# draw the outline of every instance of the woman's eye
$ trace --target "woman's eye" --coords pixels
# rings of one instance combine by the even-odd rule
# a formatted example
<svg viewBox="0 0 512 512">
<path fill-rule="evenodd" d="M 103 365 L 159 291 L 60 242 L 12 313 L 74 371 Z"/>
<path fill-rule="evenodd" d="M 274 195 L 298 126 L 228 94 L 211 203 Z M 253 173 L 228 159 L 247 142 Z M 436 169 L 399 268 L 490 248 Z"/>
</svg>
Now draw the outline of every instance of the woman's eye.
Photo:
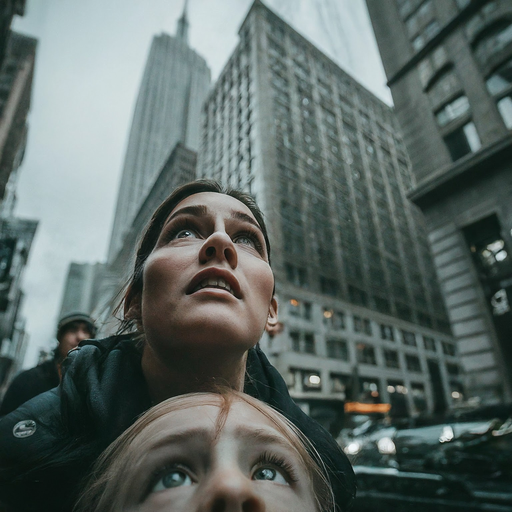
<svg viewBox="0 0 512 512">
<path fill-rule="evenodd" d="M 250 237 L 246 235 L 241 235 L 234 238 L 233 241 L 235 243 L 244 245 L 248 245 L 254 248 L 256 248 L 256 242 Z"/>
<path fill-rule="evenodd" d="M 187 229 L 182 229 L 174 234 L 171 239 L 195 238 L 198 238 L 198 236 L 194 231 Z"/>
<path fill-rule="evenodd" d="M 152 489 L 152 492 L 157 492 L 173 488 L 185 486 L 189 486 L 193 484 L 191 477 L 183 470 L 178 469 L 174 469 L 168 471 L 160 477 Z"/>
<path fill-rule="evenodd" d="M 260 467 L 255 471 L 253 475 L 253 479 L 256 480 L 271 481 L 283 485 L 289 485 L 287 480 L 279 470 L 272 467 Z"/>
</svg>

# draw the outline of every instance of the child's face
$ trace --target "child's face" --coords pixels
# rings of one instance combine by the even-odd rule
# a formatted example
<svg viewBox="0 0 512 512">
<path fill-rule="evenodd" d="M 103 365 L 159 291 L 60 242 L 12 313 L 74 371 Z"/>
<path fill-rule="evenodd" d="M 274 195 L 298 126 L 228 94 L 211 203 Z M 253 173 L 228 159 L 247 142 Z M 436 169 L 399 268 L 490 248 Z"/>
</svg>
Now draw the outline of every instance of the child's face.
<svg viewBox="0 0 512 512">
<path fill-rule="evenodd" d="M 170 413 L 155 421 L 143 431 L 144 441 L 136 443 L 142 452 L 139 461 L 117 476 L 128 483 L 128 495 L 125 500 L 123 510 L 133 512 L 270 512 L 314 512 L 316 508 L 312 485 L 308 474 L 298 453 L 288 440 L 267 417 L 245 402 L 235 401 L 232 405 L 224 425 L 217 436 L 216 421 L 220 409 L 213 405 L 204 405 Z"/>
</svg>

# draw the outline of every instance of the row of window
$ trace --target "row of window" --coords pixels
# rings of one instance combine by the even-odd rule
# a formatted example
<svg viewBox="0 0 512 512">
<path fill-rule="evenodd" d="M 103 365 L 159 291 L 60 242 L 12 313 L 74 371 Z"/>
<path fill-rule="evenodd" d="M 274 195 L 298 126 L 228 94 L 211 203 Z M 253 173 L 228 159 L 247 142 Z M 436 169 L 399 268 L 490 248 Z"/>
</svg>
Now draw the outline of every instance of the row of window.
<svg viewBox="0 0 512 512">
<path fill-rule="evenodd" d="M 404 345 L 417 347 L 417 336 L 414 332 L 403 329 L 399 330 L 400 338 L 396 337 L 394 327 L 387 324 L 378 324 L 381 339 L 394 342 L 399 338 Z M 322 320 L 325 327 L 329 330 L 345 330 L 347 327 L 345 312 L 324 306 L 322 314 Z M 301 301 L 293 298 L 288 301 L 290 316 L 302 318 L 311 322 L 313 318 L 312 305 L 309 301 Z M 362 333 L 369 336 L 373 335 L 372 320 L 354 314 L 352 318 L 353 331 L 357 333 Z M 447 341 L 442 341 L 442 349 L 444 354 L 452 356 L 456 355 L 455 345 Z M 436 343 L 434 338 L 423 335 L 423 344 L 425 349 L 431 351 L 436 351 Z"/>
<path fill-rule="evenodd" d="M 301 392 L 318 391 L 326 391 L 334 393 L 346 401 L 358 401 L 369 403 L 380 403 L 383 399 L 381 386 L 384 385 L 388 394 L 389 401 L 394 408 L 406 407 L 404 397 L 410 393 L 416 413 L 426 412 L 427 408 L 427 396 L 424 382 L 411 382 L 408 388 L 403 381 L 398 379 L 388 379 L 381 382 L 378 378 L 360 377 L 338 373 L 329 373 L 329 382 L 324 382 L 320 372 L 314 369 L 290 368 L 287 381 L 288 386 L 291 390 Z M 463 399 L 463 388 L 458 380 L 450 380 L 449 384 L 452 398 L 456 401 Z"/>
<path fill-rule="evenodd" d="M 315 355 L 317 352 L 314 333 L 310 332 L 290 331 L 291 348 L 294 352 L 305 353 Z M 326 355 L 330 358 L 346 361 L 350 360 L 348 341 L 341 338 L 327 338 L 326 343 Z M 359 341 L 356 346 L 357 362 L 373 365 L 377 365 L 376 352 L 376 347 L 363 341 Z M 390 368 L 400 368 L 397 350 L 387 349 L 383 349 L 385 365 Z M 411 355 L 406 355 L 406 361 L 407 369 L 413 371 L 421 371 L 421 366 L 416 364 L 417 356 Z M 444 341 L 442 344 L 444 355 L 456 356 L 455 348 L 453 344 Z M 424 337 L 425 342 L 434 343 L 428 350 L 435 351 L 435 344 L 432 338 Z M 450 363 L 449 373 L 457 375 L 458 369 L 451 371 L 458 366 Z"/>
</svg>

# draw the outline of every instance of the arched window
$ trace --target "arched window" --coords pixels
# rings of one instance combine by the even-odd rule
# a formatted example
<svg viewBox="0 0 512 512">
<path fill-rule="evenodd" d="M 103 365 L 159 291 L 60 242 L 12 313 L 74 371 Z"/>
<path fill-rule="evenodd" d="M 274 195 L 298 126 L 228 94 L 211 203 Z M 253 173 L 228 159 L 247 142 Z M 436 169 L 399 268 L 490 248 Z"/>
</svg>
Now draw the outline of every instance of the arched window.
<svg viewBox="0 0 512 512">
<path fill-rule="evenodd" d="M 510 58 L 492 72 L 492 74 L 487 78 L 486 83 L 488 90 L 494 97 L 499 111 L 507 128 L 512 130 L 512 58 Z"/>
<path fill-rule="evenodd" d="M 512 43 L 512 23 L 508 20 L 500 20 L 482 32 L 473 44 L 475 57 L 481 66 L 485 66 L 489 59 L 507 46 Z"/>
<path fill-rule="evenodd" d="M 428 84 L 426 90 L 430 98 L 432 104 L 435 108 L 444 103 L 455 96 L 456 93 L 461 91 L 461 87 L 460 82 L 454 70 L 453 65 L 449 64 L 441 69 L 431 80 Z"/>
</svg>

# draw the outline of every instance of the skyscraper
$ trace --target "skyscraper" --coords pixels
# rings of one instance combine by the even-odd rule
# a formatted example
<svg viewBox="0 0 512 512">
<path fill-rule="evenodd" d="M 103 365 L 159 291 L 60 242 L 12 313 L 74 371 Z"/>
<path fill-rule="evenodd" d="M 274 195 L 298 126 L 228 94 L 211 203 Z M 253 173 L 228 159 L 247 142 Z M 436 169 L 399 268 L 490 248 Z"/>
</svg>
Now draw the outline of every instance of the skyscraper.
<svg viewBox="0 0 512 512">
<path fill-rule="evenodd" d="M 289 384 L 292 393 L 316 418 L 335 416 L 342 400 L 393 400 L 402 393 L 411 412 L 445 408 L 462 390 L 455 352 L 430 255 L 421 213 L 405 197 L 413 185 L 408 160 L 392 109 L 369 92 L 259 1 L 255 1 L 240 29 L 240 41 L 205 103 L 203 131 L 198 164 L 199 174 L 254 193 L 266 216 L 273 249 L 273 263 L 283 331 L 276 338 L 263 340 L 263 345 Z"/>
<path fill-rule="evenodd" d="M 366 0 L 394 100 L 397 115 L 411 159 L 417 185 L 409 196 L 424 212 L 438 276 L 463 365 L 468 374 L 469 391 L 487 402 L 512 399 L 512 258 L 512 133 L 512 3 L 508 0 Z"/>
<path fill-rule="evenodd" d="M 108 260 L 112 262 L 115 258 L 141 204 L 175 145 L 179 142 L 196 151 L 199 144 L 200 117 L 201 109 L 209 88 L 210 80 L 210 72 L 205 60 L 188 46 L 188 22 L 185 9 L 178 23 L 177 34 L 173 37 L 162 33 L 153 39 L 136 104 L 126 152 L 110 244 Z"/>
<path fill-rule="evenodd" d="M 17 179 L 27 144 L 27 119 L 30 107 L 37 44 L 37 40 L 11 31 L 0 72 L 0 395 L 22 365 L 28 339 L 25 330 L 25 320 L 20 313 L 23 301 L 22 278 L 39 221 L 18 218 L 14 216 Z M 23 14 L 23 2 L 12 3 L 5 8 L 5 13 Z"/>
<path fill-rule="evenodd" d="M 87 314 L 91 314 L 96 300 L 96 294 L 103 279 L 104 269 L 104 264 L 100 263 L 83 263 L 83 264 L 72 262 L 69 266 L 60 309 L 59 318 L 66 314 L 73 312 L 82 312 Z"/>
</svg>

